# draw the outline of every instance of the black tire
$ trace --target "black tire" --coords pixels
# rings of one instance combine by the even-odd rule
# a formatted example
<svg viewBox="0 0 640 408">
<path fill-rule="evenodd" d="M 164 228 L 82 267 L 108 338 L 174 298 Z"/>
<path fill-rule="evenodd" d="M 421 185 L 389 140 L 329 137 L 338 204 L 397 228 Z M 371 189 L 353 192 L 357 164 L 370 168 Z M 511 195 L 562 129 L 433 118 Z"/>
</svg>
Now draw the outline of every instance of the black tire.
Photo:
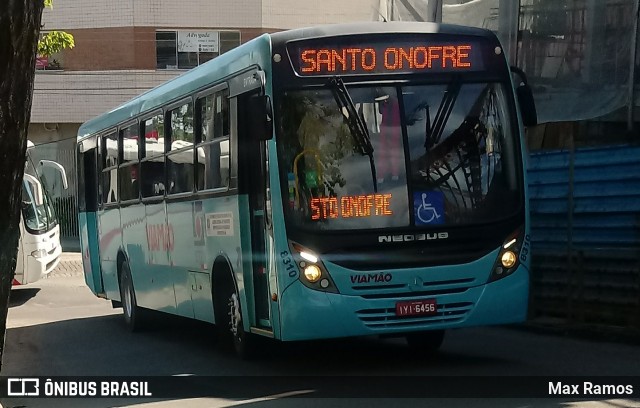
<svg viewBox="0 0 640 408">
<path fill-rule="evenodd" d="M 243 321 L 238 292 L 230 273 L 225 271 L 223 276 L 220 275 L 216 277 L 214 292 L 214 310 L 218 343 L 222 347 L 227 350 L 233 350 L 241 359 L 248 360 L 256 357 L 256 343 L 257 339 L 252 334 L 244 332 Z"/>
<path fill-rule="evenodd" d="M 434 353 L 440 348 L 444 340 L 445 332 L 444 330 L 436 330 L 432 331 L 428 331 L 412 333 L 405 336 L 409 347 L 423 353 Z"/>
<path fill-rule="evenodd" d="M 128 263 L 125 259 L 121 265 L 119 275 L 119 283 L 121 298 L 121 302 L 123 310 L 123 315 L 125 324 L 129 330 L 133 332 L 141 330 L 143 327 L 143 312 L 137 304 L 137 302 L 133 285 L 130 268 Z"/>
</svg>

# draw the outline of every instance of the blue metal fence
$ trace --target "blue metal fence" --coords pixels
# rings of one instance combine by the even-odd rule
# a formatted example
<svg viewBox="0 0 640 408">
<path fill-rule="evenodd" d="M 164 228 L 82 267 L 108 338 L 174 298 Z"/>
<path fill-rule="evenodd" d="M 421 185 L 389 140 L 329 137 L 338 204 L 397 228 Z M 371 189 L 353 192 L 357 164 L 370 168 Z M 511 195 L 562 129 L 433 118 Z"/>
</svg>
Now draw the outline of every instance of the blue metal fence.
<svg viewBox="0 0 640 408">
<path fill-rule="evenodd" d="M 533 269 L 532 278 L 532 309 L 535 314 L 562 317 L 572 322 L 610 324 L 640 328 L 640 146 L 613 146 L 611 147 L 586 148 L 569 151 L 538 152 L 530 155 L 529 172 L 529 184 L 531 203 Z"/>
</svg>

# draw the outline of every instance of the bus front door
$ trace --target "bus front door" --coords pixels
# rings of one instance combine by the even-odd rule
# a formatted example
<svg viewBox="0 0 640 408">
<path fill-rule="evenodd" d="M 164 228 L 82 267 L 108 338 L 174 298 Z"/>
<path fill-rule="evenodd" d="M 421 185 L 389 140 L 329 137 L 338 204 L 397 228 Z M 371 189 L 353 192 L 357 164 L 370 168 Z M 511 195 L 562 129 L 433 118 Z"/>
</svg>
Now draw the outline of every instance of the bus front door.
<svg viewBox="0 0 640 408">
<path fill-rule="evenodd" d="M 255 118 L 255 113 L 251 111 L 250 98 L 259 94 L 255 91 L 242 94 L 237 97 L 236 112 L 238 162 L 238 177 L 241 194 L 247 194 L 249 210 L 249 225 L 251 236 L 251 251 L 252 283 L 255 318 L 255 323 L 258 328 L 271 330 L 268 270 L 270 270 L 269 259 L 267 252 L 268 223 L 266 217 L 267 206 L 268 174 L 266 163 L 266 145 L 264 141 L 260 141 L 253 135 L 249 125 Z M 248 297 L 251 293 L 245 283 L 245 292 Z"/>
<path fill-rule="evenodd" d="M 79 223 L 85 281 L 94 294 L 104 294 L 100 262 L 98 229 L 98 219 L 97 215 L 99 196 L 99 183 L 96 165 L 99 159 L 99 145 L 95 136 L 85 143 L 94 145 L 86 150 L 79 146 L 77 158 L 78 174 L 78 189 Z"/>
</svg>

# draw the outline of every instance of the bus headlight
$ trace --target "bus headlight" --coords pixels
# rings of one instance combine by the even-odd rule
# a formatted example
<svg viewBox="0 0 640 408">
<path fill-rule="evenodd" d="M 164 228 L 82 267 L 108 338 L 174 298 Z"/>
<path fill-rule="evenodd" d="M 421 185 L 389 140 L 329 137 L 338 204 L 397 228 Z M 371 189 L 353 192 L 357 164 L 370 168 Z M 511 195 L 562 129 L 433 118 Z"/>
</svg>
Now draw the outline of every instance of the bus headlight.
<svg viewBox="0 0 640 408">
<path fill-rule="evenodd" d="M 313 265 L 309 265 L 304 268 L 304 275 L 307 280 L 312 283 L 316 282 L 321 278 L 322 274 L 320 269 L 317 265 L 311 264 Z"/>
<path fill-rule="evenodd" d="M 311 289 L 326 292 L 335 293 L 339 292 L 333 280 L 318 255 L 314 252 L 296 243 L 290 241 L 289 245 L 296 264 L 300 270 L 299 279 L 302 284 Z"/>
<path fill-rule="evenodd" d="M 501 261 L 502 265 L 504 268 L 509 269 L 513 267 L 517 261 L 517 257 L 515 253 L 512 251 L 504 251 L 501 257 Z"/>
<path fill-rule="evenodd" d="M 43 258 L 47 256 L 47 251 L 44 249 L 39 249 L 34 251 L 30 254 L 35 258 Z"/>
<path fill-rule="evenodd" d="M 516 270 L 519 265 L 519 255 L 523 242 L 524 228 L 519 228 L 507 237 L 503 244 L 496 260 L 490 276 L 488 282 L 492 282 L 508 276 Z"/>
</svg>

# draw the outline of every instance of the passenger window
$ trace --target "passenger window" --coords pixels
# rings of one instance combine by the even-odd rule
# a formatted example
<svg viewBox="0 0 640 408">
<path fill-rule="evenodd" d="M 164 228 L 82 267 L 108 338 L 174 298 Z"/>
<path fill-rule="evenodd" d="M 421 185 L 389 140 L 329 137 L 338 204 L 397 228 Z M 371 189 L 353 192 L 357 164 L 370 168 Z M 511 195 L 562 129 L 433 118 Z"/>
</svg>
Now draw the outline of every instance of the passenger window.
<svg viewBox="0 0 640 408">
<path fill-rule="evenodd" d="M 104 203 L 116 203 L 118 199 L 117 178 L 117 167 L 113 167 L 110 169 L 104 170 L 102 178 L 103 181 Z"/>
<path fill-rule="evenodd" d="M 102 153 L 103 163 L 101 177 L 101 202 L 104 204 L 114 203 L 118 201 L 118 192 L 117 183 L 118 179 L 117 175 L 118 155 L 118 146 L 117 133 L 113 131 L 112 133 L 105 135 L 102 140 Z"/>
<path fill-rule="evenodd" d="M 141 164 L 142 168 L 141 189 L 142 197 L 146 197 L 163 196 L 165 192 L 164 169 L 164 156 L 157 156 L 157 157 L 143 161 Z"/>
<path fill-rule="evenodd" d="M 144 154 L 143 157 L 151 157 L 164 154 L 164 117 L 160 114 L 148 119 L 144 121 L 145 144 Z"/>
<path fill-rule="evenodd" d="M 144 121 L 145 146 L 144 153 L 144 159 L 141 164 L 141 184 L 140 186 L 142 197 L 164 196 L 165 192 L 165 174 L 164 165 L 165 161 L 164 156 L 165 147 L 164 138 L 164 118 L 162 114 L 159 114 Z"/>
<path fill-rule="evenodd" d="M 229 136 L 229 127 L 230 119 L 229 110 L 228 91 L 226 89 L 207 96 L 199 101 L 202 137 L 200 142 L 205 142 L 220 138 Z"/>
<path fill-rule="evenodd" d="M 110 167 L 118 165 L 118 149 L 117 134 L 114 132 L 104 136 L 102 145 L 103 151 L 102 158 L 103 156 L 103 164 L 102 168 L 106 169 Z"/>
<path fill-rule="evenodd" d="M 230 118 L 228 90 L 224 89 L 198 100 L 198 109 L 200 116 L 201 136 L 197 149 L 197 190 L 203 190 L 226 188 L 229 184 L 230 149 L 229 151 Z"/>
<path fill-rule="evenodd" d="M 124 201 L 138 199 L 139 197 L 139 141 L 139 125 L 137 122 L 120 130 L 121 149 L 120 158 L 120 167 L 118 171 L 119 179 L 120 199 Z"/>
<path fill-rule="evenodd" d="M 206 190 L 211 189 L 224 188 L 229 186 L 230 164 L 229 139 L 217 141 L 201 145 L 197 148 L 198 164 L 198 190 Z"/>
<path fill-rule="evenodd" d="M 122 201 L 129 200 L 139 199 L 139 165 L 138 162 L 122 166 L 119 170 L 120 180 L 119 179 L 120 187 L 120 197 Z"/>
<path fill-rule="evenodd" d="M 170 111 L 171 146 L 170 150 L 176 150 L 193 145 L 194 139 L 193 112 L 193 104 L 188 103 Z"/>
<path fill-rule="evenodd" d="M 138 161 L 139 139 L 139 125 L 136 123 L 125 128 L 120 131 L 122 143 L 122 152 L 120 164 L 121 162 L 122 164 L 134 161 Z"/>
<path fill-rule="evenodd" d="M 169 194 L 192 192 L 194 187 L 194 165 L 193 161 L 194 151 L 193 103 L 187 103 L 175 109 L 171 110 L 169 115 L 171 135 L 170 136 L 171 144 L 167 153 L 168 191 Z"/>
</svg>

